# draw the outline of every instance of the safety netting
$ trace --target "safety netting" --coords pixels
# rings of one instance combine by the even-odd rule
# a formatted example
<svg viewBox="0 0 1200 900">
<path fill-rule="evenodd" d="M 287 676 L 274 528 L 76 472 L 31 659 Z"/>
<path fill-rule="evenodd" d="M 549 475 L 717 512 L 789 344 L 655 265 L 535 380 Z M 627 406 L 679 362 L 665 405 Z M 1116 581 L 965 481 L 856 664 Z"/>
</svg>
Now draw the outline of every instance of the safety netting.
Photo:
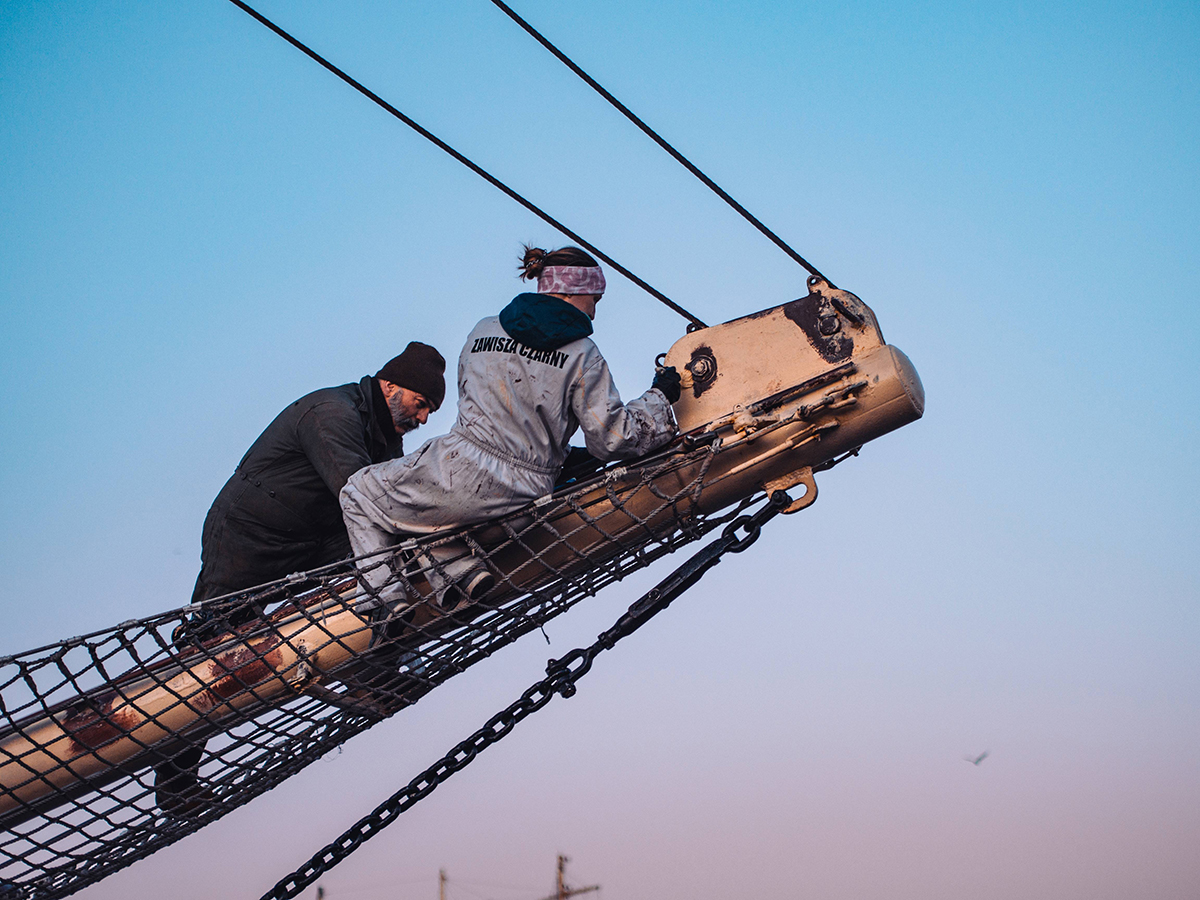
<svg viewBox="0 0 1200 900">
<path fill-rule="evenodd" d="M 605 587 L 707 533 L 734 514 L 703 513 L 701 499 L 719 443 L 689 448 L 682 443 L 632 465 L 611 467 L 497 521 L 401 543 L 393 549 L 192 607 L 186 607 L 0 659 L 0 900 L 64 897 L 213 822 L 322 757 L 351 737 L 418 700 L 428 691 Z"/>
</svg>

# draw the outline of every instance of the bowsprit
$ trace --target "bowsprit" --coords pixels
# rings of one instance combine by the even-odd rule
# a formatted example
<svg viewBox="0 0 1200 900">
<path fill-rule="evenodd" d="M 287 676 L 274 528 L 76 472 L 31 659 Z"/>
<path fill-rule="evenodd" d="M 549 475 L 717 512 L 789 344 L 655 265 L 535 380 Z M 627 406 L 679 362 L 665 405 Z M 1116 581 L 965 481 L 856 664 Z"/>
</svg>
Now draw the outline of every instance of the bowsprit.
<svg viewBox="0 0 1200 900">
<path fill-rule="evenodd" d="M 682 434 L 652 456 L 607 467 L 500 519 L 403 543 L 396 547 L 206 602 L 202 611 L 187 606 L 0 659 L 0 900 L 64 897 L 214 821 L 296 773 L 348 739 L 416 701 L 438 685 L 616 581 L 709 534 L 720 533 L 637 603 L 591 646 L 551 662 L 545 678 L 278 886 L 269 896 L 292 896 L 557 694 L 569 696 L 597 656 L 696 583 L 724 554 L 746 551 L 769 519 L 806 508 L 817 499 L 816 475 L 858 453 L 864 444 L 922 416 L 924 389 L 907 356 L 885 342 L 874 314 L 857 296 L 838 288 L 502 2 L 492 1 L 809 273 L 805 297 L 711 327 L 243 2 L 230 1 L 355 90 L 689 321 L 688 331 L 660 359 L 682 373 L 682 395 L 673 409 Z M 452 582 L 447 570 L 468 556 L 493 575 L 491 589 L 469 602 L 430 585 Z M 531 352 L 515 344 L 474 348 L 478 352 Z M 157 784 L 155 771 L 177 773 Z M 547 354 L 537 362 L 560 365 Z"/>
<path fill-rule="evenodd" d="M 288 777 L 353 735 L 421 698 L 429 690 L 604 587 L 726 524 L 759 497 L 804 488 L 783 512 L 796 512 L 816 500 L 815 474 L 858 452 L 863 444 L 922 416 L 924 397 L 917 373 L 902 352 L 885 343 L 873 313 L 860 299 L 813 276 L 807 296 L 730 322 L 687 333 L 664 356 L 686 374 L 675 412 L 682 434 L 673 444 L 644 459 L 610 467 L 496 521 L 411 541 L 371 558 L 313 571 L 206 605 L 211 618 L 197 631 L 186 607 L 4 659 L 0 671 L 0 877 L 41 897 L 63 896 L 213 821 Z M 477 603 L 450 606 L 430 588 L 430 574 L 457 554 L 472 554 L 495 575 L 495 586 Z M 204 751 L 181 788 L 154 784 L 153 769 L 200 748 Z M 381 566 L 387 573 L 379 589 L 364 574 Z M 242 625 L 246 608 L 266 609 L 264 616 Z"/>
</svg>

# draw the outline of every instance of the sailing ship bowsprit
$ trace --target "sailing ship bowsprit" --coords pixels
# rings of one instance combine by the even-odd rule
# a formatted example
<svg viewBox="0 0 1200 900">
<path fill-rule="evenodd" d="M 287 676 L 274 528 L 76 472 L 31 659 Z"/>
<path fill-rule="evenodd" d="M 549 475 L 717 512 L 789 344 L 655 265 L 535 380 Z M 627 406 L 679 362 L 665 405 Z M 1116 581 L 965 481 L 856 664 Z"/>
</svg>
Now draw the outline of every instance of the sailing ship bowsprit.
<svg viewBox="0 0 1200 900">
<path fill-rule="evenodd" d="M 806 297 L 709 327 L 239 0 L 230 1 L 690 321 L 691 329 L 664 354 L 663 363 L 682 372 L 682 395 L 673 407 L 681 435 L 649 457 L 609 466 L 498 520 L 405 542 L 380 554 L 326 567 L 206 603 L 204 627 L 198 629 L 189 606 L 0 659 L 0 900 L 64 897 L 216 820 L 300 770 L 349 738 L 416 701 L 438 685 L 607 586 L 725 525 L 763 497 L 798 494 L 785 511 L 794 513 L 816 501 L 816 474 L 858 453 L 863 445 L 923 415 L 924 390 L 907 356 L 885 342 L 873 311 L 856 296 L 838 289 L 499 0 L 494 2 L 811 274 Z M 430 584 L 445 584 L 455 554 L 470 554 L 490 570 L 495 585 L 472 603 L 451 603 Z M 179 758 L 199 759 L 180 784 L 155 784 L 155 771 Z"/>
<path fill-rule="evenodd" d="M 186 638 L 187 607 L 0 660 L 0 879 L 29 897 L 62 896 L 209 823 L 283 780 L 350 737 L 415 701 L 435 686 L 616 580 L 703 536 L 761 493 L 803 488 L 789 512 L 816 500 L 816 474 L 874 439 L 923 415 L 924 395 L 918 376 L 903 352 L 885 343 L 874 314 L 861 300 L 814 277 L 806 297 L 683 336 L 664 357 L 684 374 L 683 394 L 674 407 L 681 434 L 673 444 L 642 460 L 610 467 L 497 521 L 404 544 L 376 558 L 312 572 L 218 603 L 212 637 Z M 485 561 L 497 583 L 479 602 L 457 609 L 443 609 L 426 576 L 452 545 Z M 194 789 L 181 795 L 155 792 L 153 767 L 195 746 L 205 748 Z M 375 589 L 362 575 L 372 567 L 387 567 L 383 589 Z M 247 607 L 266 610 L 266 616 L 235 627 Z"/>
</svg>

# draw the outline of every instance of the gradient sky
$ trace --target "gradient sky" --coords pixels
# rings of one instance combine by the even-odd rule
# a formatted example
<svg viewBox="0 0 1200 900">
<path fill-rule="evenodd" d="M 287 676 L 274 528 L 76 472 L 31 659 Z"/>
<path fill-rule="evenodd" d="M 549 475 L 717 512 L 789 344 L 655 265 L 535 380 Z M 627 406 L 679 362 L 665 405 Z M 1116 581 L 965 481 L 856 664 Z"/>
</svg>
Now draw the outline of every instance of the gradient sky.
<svg viewBox="0 0 1200 900">
<path fill-rule="evenodd" d="M 730 559 L 656 621 L 601 660 L 571 701 L 556 701 L 324 879 L 327 898 L 435 898 L 437 869 L 447 868 L 452 900 L 532 900 L 551 892 L 555 853 L 569 853 L 574 883 L 601 883 L 609 900 L 770 896 L 878 900 L 1164 900 L 1200 896 L 1199 436 L 1200 8 L 1193 3 L 562 3 L 522 0 L 520 12 L 829 276 L 874 307 L 888 339 L 910 355 L 926 383 L 928 415 L 821 478 L 817 505 L 770 527 L 752 552 Z M 520 290 L 513 273 L 520 242 L 563 243 L 550 229 L 222 0 L 188 3 L 6 1 L 0 8 L 0 655 L 184 604 L 197 571 L 201 520 L 248 444 L 286 403 L 315 388 L 357 380 L 416 338 L 454 358 L 469 328 Z M 484 0 L 415 4 L 262 1 L 261 10 L 705 320 L 722 321 L 803 295 L 803 273 Z M 241 811 L 79 895 L 85 899 L 255 897 L 536 680 L 547 657 L 587 642 L 672 564 L 662 563 L 551 624 L 463 675 Z M 683 333 L 683 321 L 613 274 L 595 329 L 626 398 L 648 387 L 654 358 Z M 450 402 L 418 435 L 441 434 L 454 419 Z"/>
</svg>

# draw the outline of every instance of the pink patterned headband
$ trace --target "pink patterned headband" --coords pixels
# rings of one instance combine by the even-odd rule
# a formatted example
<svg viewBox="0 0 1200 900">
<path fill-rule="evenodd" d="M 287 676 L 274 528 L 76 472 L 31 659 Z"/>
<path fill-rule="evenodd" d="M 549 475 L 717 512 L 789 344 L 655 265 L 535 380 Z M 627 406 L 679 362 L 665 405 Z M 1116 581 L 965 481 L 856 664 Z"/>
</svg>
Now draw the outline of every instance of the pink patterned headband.
<svg viewBox="0 0 1200 900">
<path fill-rule="evenodd" d="M 548 266 L 543 269 L 538 277 L 538 292 L 546 294 L 587 294 L 600 295 L 604 293 L 606 286 L 604 275 L 600 267 L 568 266 Z"/>
</svg>

